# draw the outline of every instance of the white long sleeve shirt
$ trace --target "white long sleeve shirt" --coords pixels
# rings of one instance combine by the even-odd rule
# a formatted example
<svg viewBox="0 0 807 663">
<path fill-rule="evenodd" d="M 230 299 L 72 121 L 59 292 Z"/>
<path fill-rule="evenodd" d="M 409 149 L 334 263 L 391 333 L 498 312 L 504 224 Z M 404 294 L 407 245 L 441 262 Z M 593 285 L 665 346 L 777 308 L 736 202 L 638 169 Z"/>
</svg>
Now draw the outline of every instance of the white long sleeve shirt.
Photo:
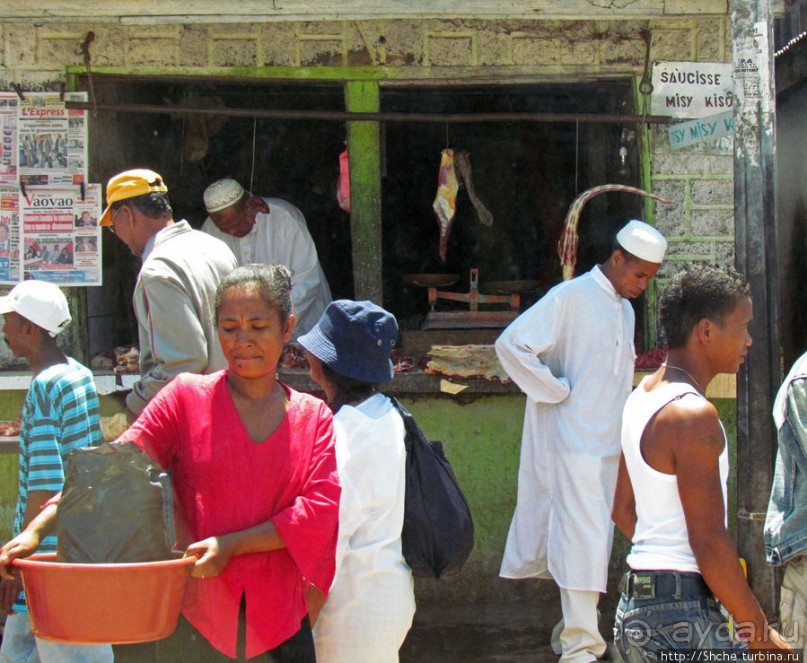
<svg viewBox="0 0 807 663">
<path fill-rule="evenodd" d="M 403 557 L 401 537 L 404 516 L 405 470 L 404 422 L 387 396 L 376 394 L 356 406 L 343 406 L 334 416 L 338 473 L 342 488 L 339 513 L 339 530 L 336 554 L 336 573 L 330 593 L 313 631 L 317 658 L 320 663 L 397 663 L 399 650 L 411 625 L 415 609 L 413 576 Z"/>
<path fill-rule="evenodd" d="M 240 265 L 255 263 L 279 263 L 288 267 L 292 274 L 292 302 L 296 323 L 293 334 L 294 338 L 309 331 L 318 320 L 332 298 L 328 283 L 320 265 L 315 244 L 307 228 L 306 221 L 301 211 L 292 204 L 277 198 L 263 198 L 269 208 L 269 213 L 259 213 L 251 230 L 246 236 L 239 238 L 222 232 L 208 216 L 202 227 L 202 231 L 225 242 L 229 246 Z"/>
<path fill-rule="evenodd" d="M 621 412 L 632 387 L 635 319 L 630 302 L 620 296 L 598 266 L 584 275 L 556 286 L 508 327 L 496 342 L 496 351 L 505 370 L 527 396 L 519 472 L 517 502 L 499 575 L 510 578 L 552 577 L 562 589 L 605 592 L 613 531 L 611 516 L 620 449 Z"/>
</svg>

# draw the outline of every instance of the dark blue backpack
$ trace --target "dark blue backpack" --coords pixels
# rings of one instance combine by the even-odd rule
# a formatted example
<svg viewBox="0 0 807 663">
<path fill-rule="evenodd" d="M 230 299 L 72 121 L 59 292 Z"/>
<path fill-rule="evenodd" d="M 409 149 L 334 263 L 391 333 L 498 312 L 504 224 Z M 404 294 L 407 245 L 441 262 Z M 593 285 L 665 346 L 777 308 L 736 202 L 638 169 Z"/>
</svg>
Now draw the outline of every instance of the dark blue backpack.
<svg viewBox="0 0 807 663">
<path fill-rule="evenodd" d="M 428 440 L 414 418 L 401 404 L 398 400 L 392 397 L 392 402 L 403 419 L 405 426 L 405 444 L 407 453 L 405 507 L 402 535 L 403 556 L 417 577 L 441 578 L 458 573 L 470 555 L 474 545 L 474 527 L 471 511 L 450 464 L 444 453 L 442 442 Z"/>
</svg>

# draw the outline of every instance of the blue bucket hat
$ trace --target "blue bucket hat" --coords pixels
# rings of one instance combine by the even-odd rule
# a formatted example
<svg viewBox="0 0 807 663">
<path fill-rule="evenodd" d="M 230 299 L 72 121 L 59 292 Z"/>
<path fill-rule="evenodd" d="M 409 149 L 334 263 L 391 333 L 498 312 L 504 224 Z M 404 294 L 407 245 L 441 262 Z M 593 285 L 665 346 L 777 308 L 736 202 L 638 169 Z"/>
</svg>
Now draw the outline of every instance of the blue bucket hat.
<svg viewBox="0 0 807 663">
<path fill-rule="evenodd" d="M 394 375 L 390 355 L 398 335 L 397 321 L 391 313 L 369 301 L 337 300 L 330 303 L 315 326 L 308 332 L 297 339 L 298 343 L 338 374 L 363 382 L 374 383 L 384 383 L 390 381 Z"/>
</svg>

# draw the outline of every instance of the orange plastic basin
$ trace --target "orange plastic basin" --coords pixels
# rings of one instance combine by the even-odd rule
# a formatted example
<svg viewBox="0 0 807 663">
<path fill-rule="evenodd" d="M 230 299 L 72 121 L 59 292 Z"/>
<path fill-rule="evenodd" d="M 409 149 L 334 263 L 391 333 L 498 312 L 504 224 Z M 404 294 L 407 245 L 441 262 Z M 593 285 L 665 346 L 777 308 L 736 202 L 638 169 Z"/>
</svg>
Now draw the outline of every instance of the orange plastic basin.
<svg viewBox="0 0 807 663">
<path fill-rule="evenodd" d="M 191 565 L 196 561 L 196 557 L 143 563 L 99 564 L 73 564 L 56 562 L 56 554 L 40 554 L 24 559 L 17 559 L 12 562 L 21 572 L 33 632 L 40 638 L 56 642 L 90 644 L 110 643 L 125 644 L 161 639 L 171 634 L 176 626 Z"/>
</svg>

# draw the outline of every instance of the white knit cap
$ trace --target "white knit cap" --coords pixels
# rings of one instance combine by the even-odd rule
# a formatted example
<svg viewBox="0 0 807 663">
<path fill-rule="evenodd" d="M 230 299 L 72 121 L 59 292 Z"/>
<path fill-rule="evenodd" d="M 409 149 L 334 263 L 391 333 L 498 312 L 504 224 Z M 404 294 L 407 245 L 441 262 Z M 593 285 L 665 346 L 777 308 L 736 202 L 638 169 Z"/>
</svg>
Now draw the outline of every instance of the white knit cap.
<svg viewBox="0 0 807 663">
<path fill-rule="evenodd" d="M 243 196 L 245 192 L 243 188 L 235 179 L 226 178 L 215 181 L 205 189 L 203 196 L 206 209 L 208 213 L 212 213 L 220 211 L 237 203 Z"/>
<path fill-rule="evenodd" d="M 26 280 L 14 286 L 7 296 L 0 297 L 0 314 L 4 314 L 12 311 L 43 328 L 53 337 L 60 333 L 72 320 L 65 295 L 58 286 L 48 282 L 36 280 Z"/>
<path fill-rule="evenodd" d="M 618 232 L 616 238 L 618 243 L 625 251 L 642 260 L 659 264 L 663 261 L 667 247 L 667 241 L 660 232 L 651 226 L 639 220 L 631 220 Z"/>
</svg>

